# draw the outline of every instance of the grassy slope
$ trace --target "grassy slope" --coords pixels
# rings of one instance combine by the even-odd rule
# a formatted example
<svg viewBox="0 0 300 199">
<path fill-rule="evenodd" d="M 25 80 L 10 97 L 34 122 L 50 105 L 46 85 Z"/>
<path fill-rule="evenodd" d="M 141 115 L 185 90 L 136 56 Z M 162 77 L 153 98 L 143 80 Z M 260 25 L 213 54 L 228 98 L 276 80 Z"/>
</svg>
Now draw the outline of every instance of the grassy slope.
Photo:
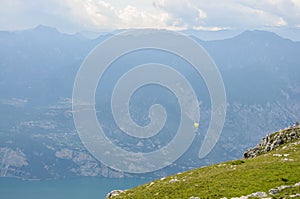
<svg viewBox="0 0 300 199">
<path fill-rule="evenodd" d="M 197 169 L 168 177 L 164 179 L 160 179 L 127 191 L 117 197 L 118 198 L 189 198 L 192 196 L 202 198 L 208 198 L 237 197 L 250 194 L 254 192 L 263 191 L 267 193 L 269 189 L 284 185 L 294 185 L 295 183 L 300 181 L 300 140 L 295 140 L 290 143 L 282 145 L 275 150 L 252 159 L 236 160 Z M 278 198 L 284 194 L 294 194 L 300 192 L 299 187 L 288 190 L 285 190 L 278 194 Z M 286 157 L 282 156 L 282 157 L 273 156 L 273 154 L 290 154 Z M 178 181 L 171 183 L 170 179 L 177 179 Z"/>
</svg>

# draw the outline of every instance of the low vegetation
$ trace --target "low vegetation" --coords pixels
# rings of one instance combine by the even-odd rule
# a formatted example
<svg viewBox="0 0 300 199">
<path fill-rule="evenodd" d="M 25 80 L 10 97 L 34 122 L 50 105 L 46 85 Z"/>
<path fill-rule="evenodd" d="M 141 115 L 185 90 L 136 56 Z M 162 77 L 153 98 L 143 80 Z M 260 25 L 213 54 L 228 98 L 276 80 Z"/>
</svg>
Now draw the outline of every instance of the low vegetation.
<svg viewBox="0 0 300 199">
<path fill-rule="evenodd" d="M 289 140 L 289 141 L 268 152 L 253 158 L 238 160 L 217 164 L 181 173 L 154 181 L 126 191 L 114 198 L 156 198 L 160 199 L 165 198 L 189 198 L 193 197 L 206 198 L 220 198 L 227 197 L 227 198 L 244 196 L 257 192 L 264 192 L 273 198 L 280 198 L 289 197 L 294 194 L 300 193 L 300 185 L 282 190 L 278 193 L 270 195 L 269 190 L 284 185 L 293 185 L 300 182 L 300 138 Z M 299 134 L 300 128 L 297 126 L 282 131 L 290 134 L 291 130 L 295 131 Z"/>
</svg>

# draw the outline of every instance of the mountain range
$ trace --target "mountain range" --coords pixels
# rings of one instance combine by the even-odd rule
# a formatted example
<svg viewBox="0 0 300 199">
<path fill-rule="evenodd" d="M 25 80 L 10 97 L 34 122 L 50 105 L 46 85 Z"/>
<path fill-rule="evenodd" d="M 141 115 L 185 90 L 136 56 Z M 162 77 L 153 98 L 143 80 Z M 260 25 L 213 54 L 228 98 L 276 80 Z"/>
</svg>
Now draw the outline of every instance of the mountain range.
<svg viewBox="0 0 300 199">
<path fill-rule="evenodd" d="M 208 125 L 210 116 L 210 108 L 209 95 L 202 81 L 200 88 L 203 93 L 200 97 L 201 121 L 200 132 L 187 152 L 173 165 L 156 172 L 139 175 L 130 174 L 112 170 L 98 161 L 85 149 L 78 136 L 72 119 L 72 92 L 74 80 L 78 70 L 83 61 L 93 48 L 106 39 L 112 37 L 113 33 L 102 35 L 94 39 L 90 39 L 78 34 L 70 35 L 62 33 L 53 28 L 43 26 L 39 26 L 33 29 L 14 32 L 0 31 L 0 38 L 0 172 L 0 176 L 13 177 L 28 179 L 53 179 L 83 176 L 124 177 L 136 176 L 145 177 L 164 176 L 189 169 L 240 157 L 240 151 L 244 150 L 258 141 L 264 134 L 287 126 L 300 119 L 300 42 L 296 42 L 282 38 L 274 33 L 263 31 L 246 31 L 229 39 L 206 41 L 194 35 L 190 36 L 207 51 L 218 67 L 222 76 L 225 86 L 227 98 L 227 114 L 224 129 L 218 142 L 210 154 L 203 159 L 198 159 L 197 155 Z M 146 55 L 142 55 L 138 61 L 142 62 Z M 113 122 L 104 117 L 105 122 L 109 124 Z M 125 64 L 129 64 L 133 61 L 129 59 Z M 154 57 L 156 52 L 149 52 Z M 139 103 L 136 108 L 140 107 Z"/>
</svg>

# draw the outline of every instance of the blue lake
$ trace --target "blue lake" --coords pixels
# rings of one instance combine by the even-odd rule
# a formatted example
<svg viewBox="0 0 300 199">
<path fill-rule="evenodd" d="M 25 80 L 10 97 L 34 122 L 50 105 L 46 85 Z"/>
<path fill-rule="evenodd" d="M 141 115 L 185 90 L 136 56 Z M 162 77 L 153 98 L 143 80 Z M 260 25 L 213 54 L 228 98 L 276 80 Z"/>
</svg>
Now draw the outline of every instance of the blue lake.
<svg viewBox="0 0 300 199">
<path fill-rule="evenodd" d="M 28 181 L 10 178 L 0 178 L 0 199 L 20 199 L 24 198 L 29 199 L 101 199 L 105 198 L 106 194 L 112 190 L 117 189 L 126 189 L 134 187 L 145 183 L 151 180 L 147 179 L 134 179 L 136 178 L 122 179 L 96 178 L 87 177 L 85 178 L 72 179 L 60 180 L 38 181 Z"/>
</svg>

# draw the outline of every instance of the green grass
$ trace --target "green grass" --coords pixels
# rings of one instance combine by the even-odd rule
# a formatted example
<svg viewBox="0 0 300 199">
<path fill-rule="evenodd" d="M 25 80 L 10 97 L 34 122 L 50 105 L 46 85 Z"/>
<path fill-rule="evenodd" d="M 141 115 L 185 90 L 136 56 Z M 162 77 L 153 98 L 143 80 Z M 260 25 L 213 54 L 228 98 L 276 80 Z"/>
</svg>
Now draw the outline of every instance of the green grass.
<svg viewBox="0 0 300 199">
<path fill-rule="evenodd" d="M 229 198 L 234 197 L 238 197 L 250 194 L 254 192 L 263 191 L 267 193 L 269 189 L 284 185 L 293 185 L 300 181 L 300 141 L 294 140 L 293 142 L 282 145 L 275 150 L 252 159 L 235 160 L 189 171 L 151 182 L 127 191 L 118 196 L 117 198 L 129 198 L 133 199 L 146 198 L 155 198 L 159 199 L 166 198 L 189 198 L 192 196 L 202 198 L 220 198 L 225 197 Z M 291 194 L 300 193 L 299 187 L 285 190 L 272 197 L 276 198 L 285 197 Z M 287 157 L 283 156 L 281 157 L 273 156 L 273 154 L 289 154 Z M 177 179 L 178 181 L 171 183 L 170 179 Z"/>
<path fill-rule="evenodd" d="M 273 198 L 277 199 L 286 198 L 292 198 L 288 196 L 293 195 L 294 195 L 298 193 L 299 195 L 300 191 L 300 187 L 298 186 L 299 187 L 289 188 L 284 190 L 278 194 L 276 194 Z"/>
</svg>

